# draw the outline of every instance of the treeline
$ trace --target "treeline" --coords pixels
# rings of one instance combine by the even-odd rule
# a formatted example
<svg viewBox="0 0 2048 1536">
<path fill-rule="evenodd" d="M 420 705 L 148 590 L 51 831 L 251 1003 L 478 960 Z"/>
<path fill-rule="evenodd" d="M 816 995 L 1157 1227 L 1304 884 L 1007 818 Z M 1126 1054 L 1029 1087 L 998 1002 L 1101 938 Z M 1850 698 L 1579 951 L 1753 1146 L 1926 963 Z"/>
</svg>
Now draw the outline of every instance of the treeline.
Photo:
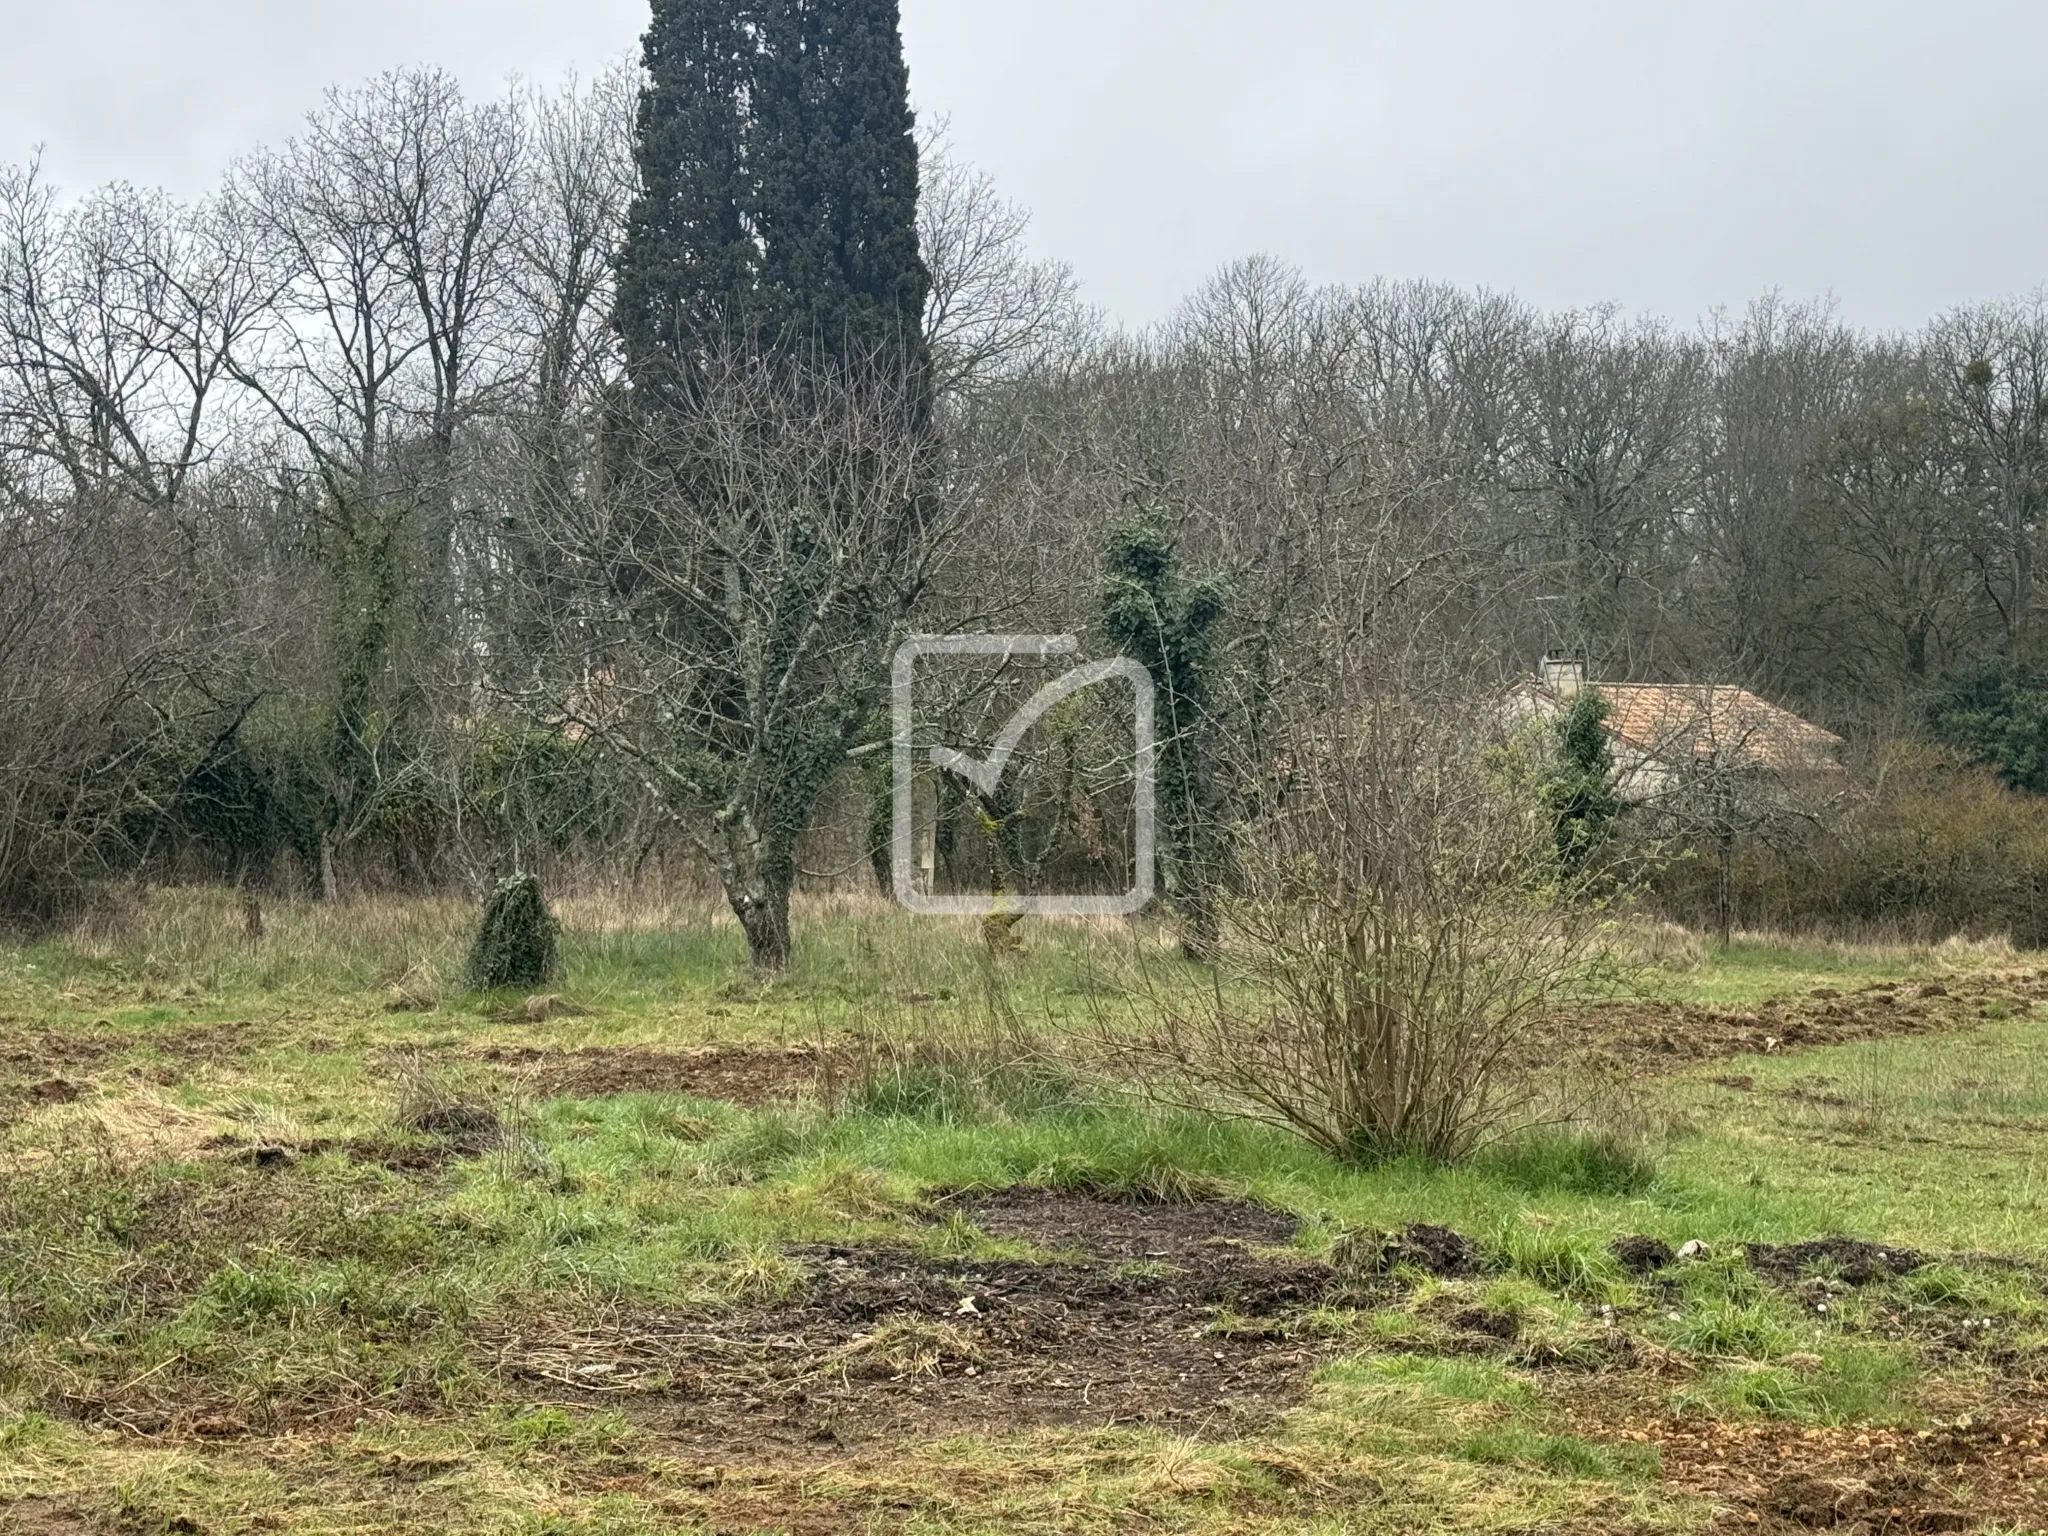
<svg viewBox="0 0 2048 1536">
<path fill-rule="evenodd" d="M 0 910 L 51 914 L 95 874 L 150 868 L 257 881 L 487 885 L 512 869 L 578 861 L 606 874 L 699 857 L 771 907 L 823 805 L 850 807 L 851 873 L 862 868 L 889 643 L 912 628 L 1101 629 L 1108 567 L 1146 519 L 1220 615 L 1203 629 L 1221 696 L 1280 691 L 1318 655 L 1307 629 L 1418 644 L 1503 680 L 1559 647 L 1585 653 L 1595 677 L 1743 683 L 1867 745 L 1919 732 L 1943 680 L 1994 662 L 2021 679 L 2048 643 L 2035 564 L 2048 488 L 2048 310 L 2038 298 L 1955 309 L 1913 335 L 1873 336 L 1777 296 L 1691 328 L 1609 310 L 1544 314 L 1506 295 L 1412 282 L 1317 290 L 1268 257 L 1234 264 L 1142 334 L 1088 311 L 1066 270 L 1030 258 L 1023 215 L 928 134 L 903 159 L 900 59 L 860 52 L 895 26 L 879 6 L 860 42 L 806 39 L 723 85 L 662 74 L 663 57 L 557 92 L 476 103 L 440 73 L 402 72 L 330 97 L 296 138 L 242 160 L 197 204 L 114 185 L 66 198 L 32 165 L 0 171 Z M 801 149 L 819 114 L 772 121 L 773 91 L 877 90 L 880 106 L 834 162 Z M 703 198 L 738 133 L 772 134 L 747 183 Z M 847 233 L 852 183 L 872 220 L 899 206 L 915 240 Z M 762 123 L 668 110 L 689 101 L 743 103 Z M 720 230 L 717 262 L 659 243 Z M 824 82 L 790 73 L 832 57 L 869 60 Z"/>
</svg>

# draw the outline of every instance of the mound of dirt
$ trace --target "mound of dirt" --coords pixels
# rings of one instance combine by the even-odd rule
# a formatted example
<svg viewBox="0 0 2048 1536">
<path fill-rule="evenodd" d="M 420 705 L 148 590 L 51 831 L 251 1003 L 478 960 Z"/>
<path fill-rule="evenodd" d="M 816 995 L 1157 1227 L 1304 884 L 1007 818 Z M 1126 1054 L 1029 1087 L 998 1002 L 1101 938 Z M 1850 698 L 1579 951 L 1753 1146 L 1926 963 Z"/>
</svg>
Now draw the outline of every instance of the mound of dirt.
<svg viewBox="0 0 2048 1536">
<path fill-rule="evenodd" d="M 1412 1224 L 1398 1232 L 1354 1232 L 1343 1235 L 1335 1246 L 1333 1258 L 1337 1268 L 1348 1275 L 1367 1277 L 1385 1276 L 1400 1266 L 1409 1266 L 1440 1278 L 1467 1278 L 1480 1274 L 1485 1267 L 1483 1257 L 1475 1242 L 1448 1228 L 1426 1224 Z"/>
<path fill-rule="evenodd" d="M 1610 1250 L 1625 1270 L 1634 1275 L 1649 1274 L 1668 1266 L 1677 1260 L 1675 1252 L 1669 1244 L 1658 1238 L 1640 1235 L 1629 1235 L 1616 1238 L 1610 1246 Z"/>
<path fill-rule="evenodd" d="M 1457 1310 L 1448 1318 L 1451 1326 L 1465 1334 L 1501 1342 L 1509 1342 L 1518 1338 L 1521 1328 L 1520 1319 L 1511 1312 L 1483 1307 L 1468 1307 Z"/>
<path fill-rule="evenodd" d="M 1881 1245 L 1839 1236 L 1799 1243 L 1778 1245 L 1755 1243 L 1745 1244 L 1747 1262 L 1753 1270 L 1783 1284 L 1791 1285 L 1819 1272 L 1855 1287 L 1912 1273 L 1926 1262 L 1921 1255 L 1897 1245 Z"/>
<path fill-rule="evenodd" d="M 810 1046 L 783 1048 L 724 1045 L 689 1051 L 666 1051 L 633 1047 L 590 1047 L 574 1050 L 494 1046 L 481 1053 L 483 1059 L 512 1071 L 534 1096 L 593 1098 L 629 1093 L 673 1093 L 755 1107 L 819 1093 L 839 1059 L 833 1053 Z"/>
<path fill-rule="evenodd" d="M 512 1380 L 632 1399 L 633 1416 L 646 1426 L 705 1455 L 812 1454 L 908 1436 L 1060 1425 L 1162 1424 L 1228 1435 L 1300 1401 L 1314 1366 L 1337 1346 L 1295 1326 L 1297 1317 L 1340 1283 L 1326 1265 L 1249 1250 L 1293 1237 L 1292 1223 L 1259 1207 L 1228 1203 L 1149 1207 L 1034 1189 L 978 1198 L 970 1208 L 987 1229 L 1088 1257 L 1042 1263 L 935 1258 L 902 1248 L 829 1245 L 792 1250 L 806 1275 L 789 1299 L 711 1320 L 645 1316 L 597 1330 L 545 1335 L 514 1328 L 497 1340 L 497 1368 Z"/>
<path fill-rule="evenodd" d="M 1995 1000 L 2016 1011 L 2048 999 L 2048 970 L 1972 974 L 1909 989 L 1890 982 L 1876 983 L 1845 995 L 1825 986 L 1802 998 L 1771 999 L 1752 1010 L 1738 1011 L 1675 1003 L 1618 1003 L 1560 1013 L 1529 1034 L 1521 1048 L 1532 1063 L 1552 1063 L 1562 1054 L 1589 1058 L 1637 1072 L 1670 1072 L 1702 1060 L 1965 1029 L 1980 1025 Z"/>
</svg>

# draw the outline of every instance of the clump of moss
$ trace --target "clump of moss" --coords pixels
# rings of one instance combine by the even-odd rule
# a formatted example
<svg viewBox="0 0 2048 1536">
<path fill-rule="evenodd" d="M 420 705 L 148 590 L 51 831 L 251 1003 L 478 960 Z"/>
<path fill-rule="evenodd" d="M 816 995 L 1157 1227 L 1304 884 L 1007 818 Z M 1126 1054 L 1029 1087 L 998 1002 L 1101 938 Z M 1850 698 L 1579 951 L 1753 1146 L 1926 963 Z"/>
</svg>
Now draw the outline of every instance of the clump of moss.
<svg viewBox="0 0 2048 1536">
<path fill-rule="evenodd" d="M 559 927 L 533 875 L 523 875 L 502 882 L 489 899 L 467 964 L 467 983 L 474 991 L 539 986 L 555 979 L 559 971 Z"/>
</svg>

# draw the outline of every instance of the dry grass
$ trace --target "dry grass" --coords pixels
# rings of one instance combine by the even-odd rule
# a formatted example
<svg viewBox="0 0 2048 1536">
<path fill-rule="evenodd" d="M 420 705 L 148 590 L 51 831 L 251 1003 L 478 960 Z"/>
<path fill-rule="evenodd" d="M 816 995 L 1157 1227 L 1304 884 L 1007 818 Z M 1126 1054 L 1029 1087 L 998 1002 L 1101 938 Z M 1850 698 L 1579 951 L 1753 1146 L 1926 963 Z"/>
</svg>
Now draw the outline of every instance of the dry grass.
<svg viewBox="0 0 2048 1536">
<path fill-rule="evenodd" d="M 634 1535 L 683 1529 L 1265 1533 L 1532 1530 L 1675 1533 L 1773 1516 L 1719 1487 L 1688 1494 L 1622 1453 L 1685 1392 L 1690 1426 L 1764 1425 L 1796 1450 L 1803 1427 L 1959 1412 L 2039 1388 L 1996 1362 L 2048 1346 L 2038 1295 L 2010 1270 L 1945 1264 L 1941 1283 L 1835 1298 L 1843 1324 L 1746 1273 L 1740 1245 L 1850 1230 L 1925 1247 L 2037 1253 L 2045 1196 L 2040 1030 L 2019 1005 L 1973 1032 L 1720 1062 L 1645 1089 L 1693 1129 L 1655 1165 L 1606 1183 L 1577 1147 L 1521 1146 L 1462 1170 L 1410 1162 L 1343 1168 L 1288 1139 L 1198 1116 L 1161 1117 L 1106 1094 L 1061 1031 L 1135 952 L 1170 968 L 1169 935 L 1150 925 L 1025 923 L 1021 956 L 989 957 L 973 923 L 920 924 L 867 897 L 801 901 L 796 972 L 766 988 L 747 979 L 737 934 L 712 900 L 641 907 L 606 891 L 565 897 L 571 1013 L 450 993 L 474 911 L 467 902 L 273 903 L 253 945 L 229 893 L 153 892 L 71 938 L 0 953 L 0 1006 L 27 1051 L 97 1050 L 59 1068 L 83 1096 L 18 1118 L 0 1224 L 0 1529 L 137 1531 Z M 1023 1180 L 1155 1201 L 1243 1197 L 1308 1215 L 1305 1264 L 1344 1230 L 1444 1223 L 1484 1246 L 1493 1270 L 1231 1327 L 1296 1328 L 1345 1356 L 1294 1413 L 1250 1427 L 1004 1429 L 862 1449 L 691 1441 L 680 1356 L 708 1370 L 724 1312 L 790 1305 L 820 1245 L 874 1244 L 988 1264 L 1041 1261 L 1017 1243 L 994 1244 L 935 1191 Z M 860 1068 L 819 1101 L 750 1110 L 640 1091 L 520 1094 L 477 1055 L 499 1041 L 554 1051 L 772 1034 L 842 1040 Z M 1661 986 L 1703 997 L 1776 995 L 1906 972 L 1933 978 L 2039 963 L 1993 944 L 1861 947 L 1746 936 L 1725 956 L 1652 928 L 1635 941 Z M 941 1308 L 905 1313 L 891 1300 L 820 1370 L 907 1396 L 976 1365 L 974 1331 Z M 1617 1272 L 1608 1245 L 1622 1231 L 1713 1248 L 1659 1288 Z M 1964 1315 L 1998 1320 L 1986 1346 L 1943 1343 Z M 1513 1317 L 1516 1339 L 1474 1331 L 1468 1315 Z M 394 985 L 431 1011 L 386 1013 Z M 1629 1362 L 1603 1349 L 1617 1329 L 1636 1337 Z M 1769 1359 L 1729 1353 L 1745 1338 L 1770 1342 Z M 754 1338 L 726 1375 L 759 1366 Z M 1892 1312 L 1920 1331 L 1891 1340 Z"/>
<path fill-rule="evenodd" d="M 304 1133 L 297 1123 L 286 1118 L 247 1110 L 241 1115 L 187 1107 L 155 1088 L 139 1087 L 114 1096 L 95 1092 L 73 1103 L 45 1107 L 24 1118 L 0 1152 L 0 1178 L 22 1169 L 68 1165 L 82 1158 L 127 1167 L 191 1160 L 223 1144 L 240 1143 L 255 1128 L 272 1137 Z"/>
</svg>

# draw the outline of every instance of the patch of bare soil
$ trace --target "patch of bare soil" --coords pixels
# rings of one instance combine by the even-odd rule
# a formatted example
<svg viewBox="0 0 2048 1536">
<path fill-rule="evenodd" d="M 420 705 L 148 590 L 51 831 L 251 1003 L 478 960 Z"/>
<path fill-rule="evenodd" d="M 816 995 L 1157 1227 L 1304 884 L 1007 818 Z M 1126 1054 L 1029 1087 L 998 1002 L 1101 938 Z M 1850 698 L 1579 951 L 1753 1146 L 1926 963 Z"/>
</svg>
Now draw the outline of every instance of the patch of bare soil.
<svg viewBox="0 0 2048 1536">
<path fill-rule="evenodd" d="M 118 1043 L 101 1037 L 70 1034 L 44 1026 L 8 1021 L 0 1024 L 0 1130 L 39 1107 L 76 1101 L 84 1092 L 83 1080 L 93 1068 L 120 1049 Z"/>
<path fill-rule="evenodd" d="M 74 1506 L 41 1496 L 30 1497 L 0 1503 L 0 1529 L 18 1536 L 95 1536 L 110 1529 L 107 1524 L 81 1513 Z"/>
<path fill-rule="evenodd" d="M 1824 986 L 1803 997 L 1772 999 L 1751 1010 L 1724 1010 L 1682 1003 L 1618 1003 L 1560 1013 L 1528 1037 L 1526 1045 L 1532 1060 L 1551 1059 L 1561 1050 L 1640 1072 L 1672 1072 L 1701 1060 L 1968 1029 L 2003 1009 L 2015 1012 L 2048 1000 L 2048 971 L 2030 970 L 1977 974 L 1924 983 L 1876 983 L 1846 994 Z M 1738 1079 L 1718 1079 L 1730 1087 L 1749 1086 Z"/>
<path fill-rule="evenodd" d="M 830 1245 L 794 1250 L 806 1274 L 789 1299 L 710 1320 L 643 1316 L 572 1334 L 507 1333 L 497 1340 L 498 1369 L 509 1378 L 597 1396 L 630 1397 L 639 1422 L 702 1455 L 807 1455 L 953 1432 L 1056 1425 L 1167 1424 L 1192 1432 L 1234 1434 L 1300 1400 L 1312 1369 L 1331 1347 L 1297 1326 L 1300 1313 L 1339 1284 L 1329 1266 L 1259 1250 L 1291 1240 L 1294 1222 L 1262 1208 L 1224 1201 L 1182 1206 L 1135 1205 L 1037 1189 L 958 1199 L 985 1230 L 1071 1255 L 1044 1262 L 935 1258 L 908 1249 Z"/>
<path fill-rule="evenodd" d="M 221 1133 L 199 1144 L 198 1151 L 229 1163 L 269 1172 L 290 1168 L 302 1160 L 339 1150 L 352 1165 L 374 1165 L 396 1173 L 426 1175 L 438 1173 L 456 1160 L 477 1155 L 499 1144 L 500 1134 L 495 1121 L 487 1122 L 459 1113 L 431 1116 L 411 1135 L 387 1133 L 346 1139 L 316 1138 L 288 1141 L 254 1141 L 239 1132 Z"/>
<path fill-rule="evenodd" d="M 44 1025 L 32 1025 L 10 1022 L 0 1026 L 0 1074 L 12 1079 L 37 1078 L 90 1069 L 122 1048 L 118 1041 L 104 1034 L 63 1031 Z"/>
<path fill-rule="evenodd" d="M 595 1047 L 570 1051 L 527 1047 L 490 1047 L 481 1058 L 510 1071 L 535 1097 L 599 1097 L 638 1092 L 674 1093 L 756 1107 L 822 1092 L 842 1058 L 830 1050 L 811 1046 L 780 1048 L 723 1045 L 688 1051 Z"/>
<path fill-rule="evenodd" d="M 1651 1420 L 1623 1430 L 1618 1438 L 1657 1446 L 1666 1484 L 1713 1500 L 1737 1515 L 1731 1528 L 1786 1533 L 1825 1528 L 1849 1536 L 1912 1536 L 2038 1521 L 2048 1504 L 2048 1417 L 1992 1413 L 1933 1430 L 1844 1427 L 1798 1429 L 1787 1425 L 1728 1422 L 1692 1417 Z"/>
<path fill-rule="evenodd" d="M 1927 1260 L 1912 1250 L 1895 1245 L 1883 1245 L 1846 1237 L 1831 1237 L 1806 1242 L 1778 1245 L 1751 1242 L 1744 1247 L 1749 1268 L 1782 1284 L 1793 1285 L 1812 1277 L 1835 1279 L 1854 1288 L 1909 1274 L 1922 1267 Z"/>
<path fill-rule="evenodd" d="M 275 1041 L 274 1027 L 253 1022 L 169 1023 L 138 1031 L 119 1031 L 104 1021 L 89 1026 L 64 1028 L 0 1020 L 0 1129 L 42 1107 L 73 1103 L 93 1091 L 93 1074 L 113 1061 L 136 1052 L 152 1052 L 170 1061 L 153 1069 L 140 1064 L 129 1065 L 128 1075 L 167 1084 L 178 1080 L 187 1066 L 234 1061 Z"/>
<path fill-rule="evenodd" d="M 279 1037 L 275 1025 L 246 1020 L 198 1024 L 169 1024 L 156 1027 L 136 1042 L 180 1062 L 194 1064 L 234 1062 L 275 1043 Z"/>
<path fill-rule="evenodd" d="M 1213 1258 L 1219 1249 L 1284 1248 L 1293 1243 L 1300 1225 L 1295 1216 L 1245 1201 L 1218 1200 L 1171 1204 L 1078 1195 L 1070 1191 L 1021 1184 L 993 1191 L 962 1191 L 939 1201 L 941 1208 L 957 1209 L 991 1237 L 1028 1243 L 1050 1252 L 1078 1252 L 1091 1258 L 1128 1261 L 1170 1260 L 1192 1254 Z"/>
</svg>

